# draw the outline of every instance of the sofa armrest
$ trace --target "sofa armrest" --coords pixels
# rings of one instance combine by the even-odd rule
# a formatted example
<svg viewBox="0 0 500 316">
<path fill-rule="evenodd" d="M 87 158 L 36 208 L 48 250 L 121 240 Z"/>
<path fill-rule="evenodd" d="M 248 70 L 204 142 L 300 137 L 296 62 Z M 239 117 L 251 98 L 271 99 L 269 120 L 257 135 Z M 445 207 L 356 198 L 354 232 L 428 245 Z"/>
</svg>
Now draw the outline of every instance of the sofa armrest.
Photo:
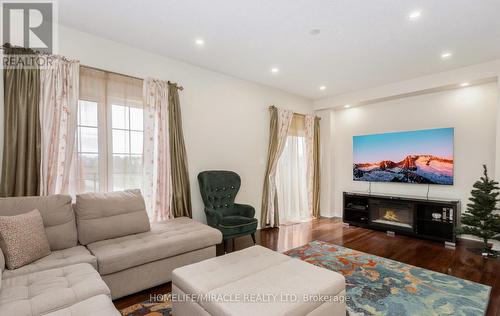
<svg viewBox="0 0 500 316">
<path fill-rule="evenodd" d="M 217 228 L 219 223 L 222 218 L 222 214 L 214 210 L 207 208 L 205 208 L 205 212 L 207 220 L 207 223 L 209 226 Z"/>
<path fill-rule="evenodd" d="M 241 216 L 250 218 L 254 218 L 255 214 L 255 210 L 252 206 L 244 204 L 236 204 L 235 202 L 234 206 L 235 212 L 236 213 Z"/>
</svg>

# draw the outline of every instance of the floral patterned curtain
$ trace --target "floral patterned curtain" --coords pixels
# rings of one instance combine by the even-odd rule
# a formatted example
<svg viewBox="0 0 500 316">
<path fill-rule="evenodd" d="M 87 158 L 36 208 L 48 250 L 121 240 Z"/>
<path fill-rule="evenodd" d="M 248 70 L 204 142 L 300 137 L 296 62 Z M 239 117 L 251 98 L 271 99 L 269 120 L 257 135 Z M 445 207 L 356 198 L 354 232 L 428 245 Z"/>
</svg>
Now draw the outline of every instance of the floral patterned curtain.
<svg viewBox="0 0 500 316">
<path fill-rule="evenodd" d="M 69 179 L 75 140 L 75 132 L 77 120 L 77 111 L 79 92 L 79 61 L 68 60 L 60 56 L 42 56 L 46 61 L 40 71 L 40 99 L 39 110 L 41 133 L 41 154 L 40 177 L 40 195 L 61 194 L 68 193 Z"/>
<path fill-rule="evenodd" d="M 143 194 L 150 217 L 151 221 L 156 222 L 173 218 L 171 206 L 172 196 L 171 162 L 170 163 L 169 144 L 168 87 L 168 82 L 159 80 L 150 79 L 146 79 L 143 86 L 144 104 L 144 140 L 143 144 L 144 148 L 143 165 Z"/>
</svg>

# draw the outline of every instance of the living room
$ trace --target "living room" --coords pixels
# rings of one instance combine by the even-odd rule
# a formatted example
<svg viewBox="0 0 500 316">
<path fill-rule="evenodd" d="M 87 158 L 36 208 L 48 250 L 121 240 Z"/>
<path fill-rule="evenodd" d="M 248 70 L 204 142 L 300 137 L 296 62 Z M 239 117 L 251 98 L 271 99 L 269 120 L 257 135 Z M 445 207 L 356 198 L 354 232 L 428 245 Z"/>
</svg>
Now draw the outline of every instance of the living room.
<svg viewBox="0 0 500 316">
<path fill-rule="evenodd" d="M 496 180 L 500 180 L 500 37 L 499 3 L 495 1 L 293 1 L 214 1 L 60 0 L 35 2 L 2 1 L 3 19 L 0 130 L 1 155 L 0 204 L 0 315 L 456 315 L 500 315 L 500 221 Z"/>
</svg>

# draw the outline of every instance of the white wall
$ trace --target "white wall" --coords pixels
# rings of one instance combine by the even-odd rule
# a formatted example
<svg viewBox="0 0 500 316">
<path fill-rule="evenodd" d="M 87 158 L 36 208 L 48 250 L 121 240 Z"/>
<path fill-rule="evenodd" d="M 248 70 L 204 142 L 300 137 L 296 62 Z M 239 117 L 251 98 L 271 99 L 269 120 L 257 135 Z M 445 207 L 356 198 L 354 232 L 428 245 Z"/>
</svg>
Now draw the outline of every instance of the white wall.
<svg viewBox="0 0 500 316">
<path fill-rule="evenodd" d="M 335 217 L 335 212 L 334 199 L 335 185 L 334 168 L 336 160 L 335 157 L 336 153 L 335 148 L 335 134 L 334 123 L 335 111 L 331 110 L 317 111 L 315 114 L 321 118 L 320 125 L 320 148 L 321 146 L 320 155 L 320 212 L 322 216 L 329 217 Z"/>
<path fill-rule="evenodd" d="M 332 186 L 322 188 L 322 195 L 332 198 L 322 206 L 322 213 L 326 216 L 342 216 L 342 191 L 368 191 L 368 183 L 352 181 L 352 137 L 357 135 L 447 127 L 455 127 L 454 152 L 454 176 L 455 184 L 451 186 L 431 185 L 429 197 L 459 198 L 462 202 L 462 209 L 464 209 L 473 183 L 481 176 L 482 164 L 487 164 L 493 176 L 495 172 L 495 162 L 496 124 L 498 97 L 497 82 L 405 98 L 343 110 L 325 110 L 318 112 L 322 117 L 322 122 L 329 118 L 331 127 L 329 135 L 327 132 L 322 134 L 323 140 L 334 150 L 330 165 L 323 160 L 322 175 L 331 175 Z M 372 192 L 425 196 L 428 185 L 385 183 L 372 183 Z"/>
<path fill-rule="evenodd" d="M 267 153 L 269 126 L 269 116 L 268 107 L 272 104 L 303 113 L 312 113 L 312 100 L 290 94 L 273 88 L 235 78 L 163 57 L 107 40 L 60 26 L 59 43 L 59 54 L 80 60 L 81 64 L 144 78 L 146 76 L 177 82 L 185 88 L 180 94 L 184 133 L 188 158 L 193 210 L 193 216 L 196 220 L 205 221 L 202 203 L 198 187 L 197 174 L 203 170 L 216 169 L 234 170 L 242 177 L 242 187 L 236 199 L 240 202 L 250 204 L 255 207 L 259 220 L 262 189 Z"/>
<path fill-rule="evenodd" d="M 499 71 L 499 75 L 497 78 L 497 92 L 498 90 L 497 97 L 497 114 L 496 121 L 497 119 L 496 142 L 496 152 L 495 154 L 496 158 L 495 162 L 495 166 L 497 166 L 495 172 L 495 179 L 500 182 L 500 73 Z M 499 213 L 500 215 L 500 210 Z"/>
</svg>

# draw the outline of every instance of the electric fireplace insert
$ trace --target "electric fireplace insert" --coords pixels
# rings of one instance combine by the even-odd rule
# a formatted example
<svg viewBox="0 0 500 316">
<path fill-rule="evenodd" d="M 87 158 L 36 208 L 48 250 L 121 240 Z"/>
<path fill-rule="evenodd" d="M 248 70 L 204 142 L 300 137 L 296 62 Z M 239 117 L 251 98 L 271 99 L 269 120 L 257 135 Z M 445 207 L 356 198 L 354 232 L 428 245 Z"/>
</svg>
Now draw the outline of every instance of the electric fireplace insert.
<svg viewBox="0 0 500 316">
<path fill-rule="evenodd" d="M 402 202 L 398 202 L 379 200 L 369 200 L 370 208 L 370 222 L 373 224 L 387 226 L 389 230 L 391 226 L 396 228 L 403 229 L 413 230 L 414 214 L 413 205 L 409 203 Z"/>
</svg>

